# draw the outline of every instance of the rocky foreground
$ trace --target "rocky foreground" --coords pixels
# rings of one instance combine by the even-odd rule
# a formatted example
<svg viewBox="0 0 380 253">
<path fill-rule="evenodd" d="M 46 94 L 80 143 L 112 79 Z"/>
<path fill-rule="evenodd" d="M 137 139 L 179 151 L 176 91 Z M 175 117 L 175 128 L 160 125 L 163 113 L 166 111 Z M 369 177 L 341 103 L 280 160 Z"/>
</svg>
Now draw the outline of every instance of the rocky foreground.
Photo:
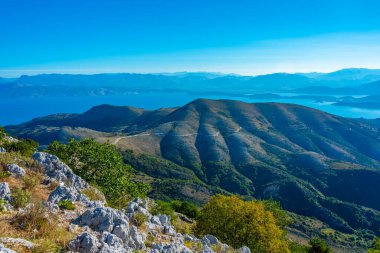
<svg viewBox="0 0 380 253">
<path fill-rule="evenodd" d="M 73 173 L 71 169 L 55 156 L 42 152 L 38 152 L 33 155 L 33 159 L 38 163 L 41 168 L 45 183 L 57 182 L 57 186 L 49 195 L 45 204 L 46 212 L 57 215 L 61 224 L 68 224 L 67 229 L 76 236 L 68 243 L 67 252 L 93 253 L 98 252 L 106 253 L 140 252 L 163 253 L 175 253 L 200 252 L 204 253 L 221 252 L 236 252 L 247 253 L 251 251 L 246 247 L 236 250 L 220 241 L 212 235 L 207 235 L 202 238 L 198 238 L 193 235 L 177 233 L 171 222 L 170 216 L 161 214 L 155 215 L 151 214 L 150 210 L 155 204 L 153 200 L 137 198 L 129 203 L 126 209 L 119 210 L 107 207 L 104 196 L 99 192 L 95 192 L 100 196 L 97 200 L 93 200 L 83 192 L 87 189 L 97 191 L 81 178 Z M 21 246 L 32 250 L 37 244 L 20 238 L 1 237 L 0 242 L 0 253 L 11 253 L 16 252 L 12 246 Z M 12 205 L 12 190 L 7 182 L 2 182 L 0 186 L 0 197 L 4 202 L 3 208 L 8 212 L 27 212 L 22 209 L 17 210 Z M 21 178 L 25 176 L 25 169 L 16 164 L 8 164 L 7 169 L 13 178 Z M 77 210 L 61 210 L 58 204 L 64 200 L 70 201 L 75 204 Z M 136 226 L 136 217 L 141 213 L 145 219 L 142 225 Z M 6 153 L 6 149 L 1 149 L 0 153 Z"/>
</svg>

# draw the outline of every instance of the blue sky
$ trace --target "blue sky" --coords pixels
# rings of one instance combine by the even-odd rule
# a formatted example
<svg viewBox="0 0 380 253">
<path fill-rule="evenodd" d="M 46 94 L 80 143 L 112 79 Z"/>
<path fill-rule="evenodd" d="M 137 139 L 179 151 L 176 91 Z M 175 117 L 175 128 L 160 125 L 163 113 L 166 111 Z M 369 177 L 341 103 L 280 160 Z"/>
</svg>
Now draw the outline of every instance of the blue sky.
<svg viewBox="0 0 380 253">
<path fill-rule="evenodd" d="M 23 74 L 53 73 L 145 72 L 206 71 L 247 74 L 259 74 L 275 72 L 297 72 L 320 71 L 325 72 L 348 67 L 380 68 L 380 1 L 352 0 L 216 0 L 87 0 L 0 0 L 0 76 L 16 76 Z"/>
</svg>

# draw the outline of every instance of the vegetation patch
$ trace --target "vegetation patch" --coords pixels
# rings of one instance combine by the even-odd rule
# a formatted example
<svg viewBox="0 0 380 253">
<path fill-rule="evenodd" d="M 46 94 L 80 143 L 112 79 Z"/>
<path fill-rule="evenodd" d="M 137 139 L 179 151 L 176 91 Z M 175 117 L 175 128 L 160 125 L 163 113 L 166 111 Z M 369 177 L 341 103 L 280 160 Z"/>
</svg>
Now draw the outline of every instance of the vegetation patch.
<svg viewBox="0 0 380 253">
<path fill-rule="evenodd" d="M 134 180 L 131 167 L 125 164 L 121 156 L 114 146 L 108 143 L 101 144 L 91 139 L 87 139 L 80 141 L 72 140 L 67 144 L 62 144 L 58 142 L 54 142 L 48 146 L 48 152 L 56 155 L 61 159 L 78 175 L 91 184 L 96 186 L 103 192 L 107 199 L 108 204 L 117 208 L 124 207 L 127 203 L 126 199 L 139 196 L 145 198 L 150 188 L 148 185 Z"/>
<path fill-rule="evenodd" d="M 277 253 L 290 252 L 288 243 L 285 237 L 285 231 L 279 225 L 274 213 L 266 208 L 266 205 L 260 201 L 245 201 L 235 196 L 229 196 L 217 195 L 212 197 L 209 203 L 202 209 L 195 228 L 196 234 L 201 237 L 207 234 L 214 235 L 223 242 L 228 244 L 235 248 L 239 248 L 245 245 L 249 247 L 254 252 L 270 252 Z"/>
<path fill-rule="evenodd" d="M 14 190 L 13 191 L 11 197 L 11 203 L 13 207 L 18 208 L 25 208 L 31 201 L 31 194 L 29 191 L 21 189 L 22 188 L 18 188 Z"/>
<path fill-rule="evenodd" d="M 75 205 L 69 200 L 62 200 L 57 203 L 58 207 L 62 210 L 75 210 Z"/>
<path fill-rule="evenodd" d="M 141 227 L 147 220 L 147 216 L 145 214 L 141 213 L 135 213 L 133 216 L 133 222 L 137 227 Z"/>
<path fill-rule="evenodd" d="M 24 156 L 30 157 L 36 151 L 38 146 L 39 146 L 38 143 L 31 139 L 20 139 L 19 141 L 13 142 L 6 141 L 2 144 L 3 146 L 7 151 L 8 152 L 14 152 L 19 153 Z"/>
</svg>

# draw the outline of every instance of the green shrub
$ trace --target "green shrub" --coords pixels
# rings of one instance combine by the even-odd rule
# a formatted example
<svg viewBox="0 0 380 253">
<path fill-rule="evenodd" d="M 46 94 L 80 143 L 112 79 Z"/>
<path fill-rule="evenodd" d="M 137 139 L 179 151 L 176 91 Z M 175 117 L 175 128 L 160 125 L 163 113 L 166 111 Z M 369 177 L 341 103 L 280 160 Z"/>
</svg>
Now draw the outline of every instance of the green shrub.
<svg viewBox="0 0 380 253">
<path fill-rule="evenodd" d="M 195 228 L 195 233 L 200 237 L 208 234 L 212 234 L 225 243 L 230 245 L 235 248 L 239 248 L 245 245 L 253 252 L 262 253 L 270 252 L 275 253 L 290 253 L 288 243 L 285 237 L 285 233 L 283 229 L 277 225 L 276 219 L 274 215 L 271 211 L 267 210 L 265 204 L 261 201 L 245 201 L 235 196 L 214 195 L 210 200 L 202 209 Z"/>
<path fill-rule="evenodd" d="M 315 237 L 311 239 L 309 243 L 310 243 L 311 247 L 309 248 L 308 253 L 330 253 L 332 252 L 328 245 L 325 242 L 325 241 L 320 238 Z"/>
<path fill-rule="evenodd" d="M 149 186 L 144 183 L 133 181 L 132 168 L 124 163 L 122 158 L 115 146 L 108 143 L 101 144 L 91 139 L 87 139 L 79 141 L 73 139 L 67 144 L 62 144 L 58 142 L 54 142 L 48 146 L 48 152 L 56 155 L 72 168 L 75 173 L 91 184 L 97 186 L 104 194 L 107 199 L 109 205 L 116 207 L 121 207 L 120 203 L 126 204 L 125 200 L 126 196 L 133 197 L 145 197 L 149 190 Z"/>
<path fill-rule="evenodd" d="M 19 228 L 29 231 L 37 230 L 37 232 L 43 229 L 46 229 L 46 227 L 49 221 L 47 215 L 46 216 L 46 211 L 42 203 L 33 203 L 33 204 L 29 206 L 27 210 L 24 212 L 20 212 L 16 214 L 12 221 L 12 224 L 17 226 Z"/>
<path fill-rule="evenodd" d="M 18 188 L 14 190 L 11 196 L 11 203 L 13 207 L 18 208 L 24 208 L 29 204 L 31 200 L 31 196 L 30 192 L 27 191 L 20 188 Z"/>
<path fill-rule="evenodd" d="M 88 188 L 82 189 L 80 192 L 85 195 L 92 201 L 104 201 L 104 198 L 98 190 L 94 187 L 90 187 Z"/>
<path fill-rule="evenodd" d="M 156 203 L 155 204 L 151 209 L 151 213 L 154 215 L 162 214 L 169 215 L 173 221 L 176 217 L 174 213 L 175 212 L 171 204 L 168 202 L 158 200 L 154 202 Z"/>
<path fill-rule="evenodd" d="M 291 219 L 287 214 L 282 208 L 279 202 L 272 200 L 264 200 L 263 202 L 267 210 L 272 212 L 276 219 L 277 225 L 281 227 L 282 228 L 284 228 L 291 223 Z"/>
<path fill-rule="evenodd" d="M 26 189 L 30 191 L 32 190 L 39 184 L 40 180 L 37 176 L 33 175 L 25 175 L 23 179 L 25 188 Z"/>
<path fill-rule="evenodd" d="M 141 213 L 135 213 L 133 217 L 133 223 L 138 227 L 139 227 L 144 224 L 147 220 L 147 216 L 145 214 Z"/>
<path fill-rule="evenodd" d="M 62 210 L 75 210 L 75 205 L 69 200 L 62 200 L 57 203 L 58 207 Z"/>
<path fill-rule="evenodd" d="M 17 152 L 23 155 L 24 156 L 30 157 L 37 149 L 38 145 L 38 143 L 33 140 L 29 139 L 20 139 L 19 141 L 15 142 L 5 142 L 3 145 L 5 149 L 9 152 Z"/>
<path fill-rule="evenodd" d="M 194 219 L 198 217 L 199 215 L 199 210 L 196 205 L 193 204 L 189 202 L 184 201 L 174 200 L 175 201 L 171 201 L 170 204 L 174 210 L 175 211 L 179 213 L 181 213 L 189 217 Z"/>
<path fill-rule="evenodd" d="M 5 132 L 4 128 L 0 126 L 0 141 L 4 138 L 5 134 Z"/>
<path fill-rule="evenodd" d="M 370 249 L 369 249 L 368 253 L 380 253 L 380 238 L 378 239 L 376 239 L 374 244 L 372 248 Z"/>
<path fill-rule="evenodd" d="M 302 245 L 299 244 L 294 242 L 289 242 L 289 248 L 292 253 L 308 253 L 309 247 Z"/>
<path fill-rule="evenodd" d="M 0 179 L 2 179 L 7 178 L 11 176 L 11 173 L 7 171 L 0 171 Z"/>
<path fill-rule="evenodd" d="M 197 218 L 199 215 L 199 209 L 193 204 L 189 202 L 176 200 L 170 202 L 160 201 L 162 200 L 157 200 L 155 205 L 152 209 L 151 212 L 156 215 L 159 214 L 165 214 L 171 216 L 174 221 L 178 217 L 176 216 L 175 216 L 174 212 L 182 213 L 191 218 Z"/>
<path fill-rule="evenodd" d="M 54 242 L 49 240 L 43 240 L 42 242 L 37 245 L 32 249 L 32 253 L 47 253 L 45 252 L 52 253 L 57 253 L 64 252 L 62 248 Z"/>
<path fill-rule="evenodd" d="M 4 199 L 0 199 L 0 212 L 4 211 L 6 202 Z"/>
</svg>

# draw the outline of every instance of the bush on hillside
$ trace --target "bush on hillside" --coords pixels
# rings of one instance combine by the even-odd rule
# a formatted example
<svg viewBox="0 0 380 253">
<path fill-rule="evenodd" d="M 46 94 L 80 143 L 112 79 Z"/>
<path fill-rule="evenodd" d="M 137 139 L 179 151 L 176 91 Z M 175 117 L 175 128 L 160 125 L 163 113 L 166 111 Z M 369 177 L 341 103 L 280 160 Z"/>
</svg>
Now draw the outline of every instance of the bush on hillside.
<svg viewBox="0 0 380 253">
<path fill-rule="evenodd" d="M 329 247 L 325 242 L 325 241 L 320 238 L 315 237 L 311 239 L 309 243 L 311 246 L 311 248 L 309 248 L 308 253 L 332 253 L 331 249 Z"/>
<path fill-rule="evenodd" d="M 235 196 L 229 196 L 217 195 L 212 197 L 208 203 L 202 209 L 195 228 L 196 234 L 201 237 L 207 234 L 212 234 L 222 241 L 236 248 L 246 245 L 250 248 L 252 252 L 261 252 L 286 253 L 290 252 L 285 236 L 285 232 L 276 224 L 278 223 L 273 212 L 267 209 L 265 204 L 261 201 L 245 201 Z"/>
<path fill-rule="evenodd" d="M 295 242 L 289 242 L 289 248 L 292 253 L 308 253 L 309 247 L 304 245 L 301 245 Z"/>
<path fill-rule="evenodd" d="M 174 213 L 174 209 L 173 208 L 169 202 L 161 201 L 162 200 L 158 200 L 154 202 L 156 203 L 155 204 L 151 209 L 151 213 L 154 215 L 162 214 L 169 215 L 173 221 L 176 217 Z"/>
<path fill-rule="evenodd" d="M 174 210 L 175 211 L 179 213 L 181 213 L 189 217 L 194 219 L 198 217 L 199 215 L 199 210 L 195 204 L 185 201 L 173 200 L 175 201 L 171 201 L 170 204 Z"/>
<path fill-rule="evenodd" d="M 38 143 L 33 140 L 29 139 L 20 139 L 19 141 L 13 142 L 6 141 L 3 145 L 4 148 L 9 152 L 17 152 L 24 156 L 29 157 L 36 151 L 39 145 Z"/>
<path fill-rule="evenodd" d="M 185 215 L 189 217 L 194 219 L 198 217 L 199 215 L 199 210 L 197 206 L 192 203 L 186 201 L 174 200 L 169 202 L 158 200 L 157 200 L 155 205 L 152 209 L 151 212 L 155 215 L 160 214 L 164 214 L 169 215 L 171 216 L 173 220 L 177 218 L 173 212 L 177 212 Z"/>
<path fill-rule="evenodd" d="M 132 220 L 135 226 L 136 225 L 137 227 L 141 227 L 147 220 L 147 216 L 145 214 L 141 213 L 135 213 Z"/>
<path fill-rule="evenodd" d="M 0 212 L 1 212 L 5 210 L 6 201 L 4 199 L 0 199 Z"/>
<path fill-rule="evenodd" d="M 25 189 L 31 191 L 39 184 L 40 180 L 40 178 L 36 175 L 25 175 L 23 178 Z"/>
<path fill-rule="evenodd" d="M 376 240 L 372 248 L 370 249 L 369 249 L 368 253 L 380 253 L 380 238 Z"/>
<path fill-rule="evenodd" d="M 0 139 L 1 141 L 4 137 L 6 133 L 5 132 L 4 128 L 0 126 Z"/>
<path fill-rule="evenodd" d="M 263 204 L 265 205 L 266 210 L 271 211 L 276 219 L 276 221 L 277 225 L 283 229 L 288 225 L 291 223 L 291 218 L 287 215 L 286 211 L 282 209 L 281 205 L 278 201 L 270 200 L 263 200 Z"/>
<path fill-rule="evenodd" d="M 121 156 L 114 146 L 108 143 L 101 144 L 91 139 L 86 139 L 79 141 L 72 139 L 68 144 L 62 144 L 58 142 L 54 142 L 48 146 L 48 152 L 58 156 L 62 160 L 73 169 L 75 173 L 91 184 L 95 186 L 103 192 L 106 197 L 109 204 L 114 207 L 122 207 L 127 203 L 125 200 L 127 195 L 129 198 L 136 197 L 145 197 L 149 190 L 149 185 L 139 182 L 133 180 L 132 168 L 124 163 Z"/>
<path fill-rule="evenodd" d="M 75 205 L 69 200 L 62 200 L 57 203 L 58 207 L 62 210 L 75 210 Z"/>
<path fill-rule="evenodd" d="M 16 208 L 25 208 L 31 201 L 31 193 L 28 191 L 24 190 L 20 188 L 18 188 L 14 190 L 11 196 L 11 204 Z"/>
</svg>

